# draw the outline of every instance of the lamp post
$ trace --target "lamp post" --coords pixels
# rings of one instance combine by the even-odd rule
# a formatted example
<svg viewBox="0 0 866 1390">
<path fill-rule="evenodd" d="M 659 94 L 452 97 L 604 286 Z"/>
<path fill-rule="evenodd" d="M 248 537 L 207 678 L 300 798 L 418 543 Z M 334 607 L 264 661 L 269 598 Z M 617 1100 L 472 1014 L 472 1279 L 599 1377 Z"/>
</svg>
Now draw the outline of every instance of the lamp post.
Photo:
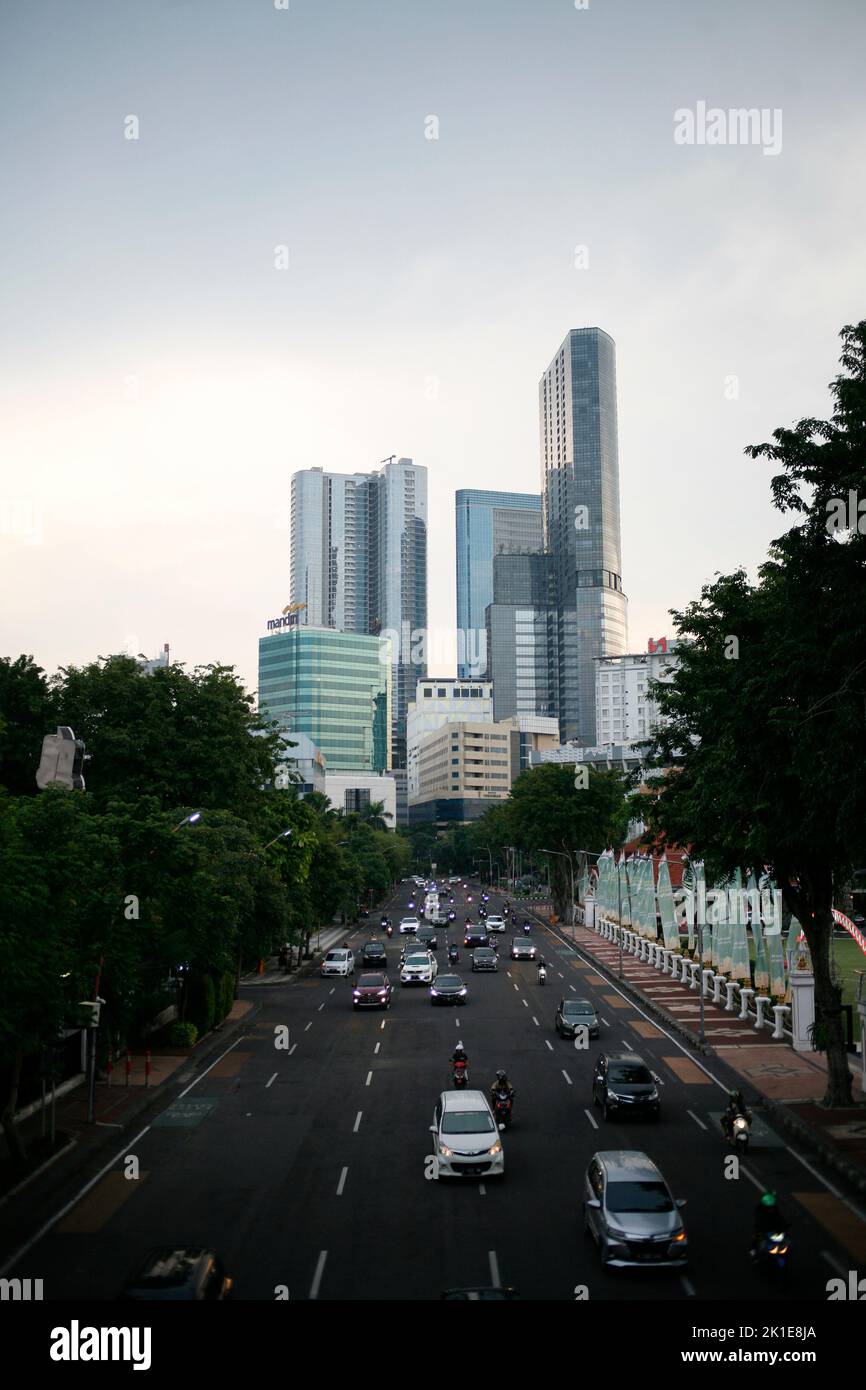
<svg viewBox="0 0 866 1390">
<path fill-rule="evenodd" d="M 485 845 L 479 846 L 488 852 L 490 869 L 490 883 L 492 888 L 493 878 L 493 872 L 492 853 L 490 847 Z"/>
<path fill-rule="evenodd" d="M 573 863 L 570 853 L 561 851 L 553 851 L 541 849 L 538 852 L 542 854 L 553 855 L 566 858 L 569 864 L 571 883 L 571 892 L 570 915 L 573 937 L 575 936 L 574 927 L 574 901 L 575 895 Z"/>
<path fill-rule="evenodd" d="M 173 828 L 172 833 L 175 833 L 185 826 L 196 824 L 201 818 L 201 812 L 193 812 L 184 818 Z"/>
</svg>

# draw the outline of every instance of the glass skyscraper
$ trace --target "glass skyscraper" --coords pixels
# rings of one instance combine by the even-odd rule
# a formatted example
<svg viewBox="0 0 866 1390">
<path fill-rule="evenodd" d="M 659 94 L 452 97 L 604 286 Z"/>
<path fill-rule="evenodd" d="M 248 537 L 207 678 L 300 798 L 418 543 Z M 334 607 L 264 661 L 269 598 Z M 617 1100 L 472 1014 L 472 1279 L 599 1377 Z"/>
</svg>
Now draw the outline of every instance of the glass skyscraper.
<svg viewBox="0 0 866 1390">
<path fill-rule="evenodd" d="M 470 679 L 485 675 L 487 668 L 485 609 L 493 601 L 493 557 L 498 554 L 537 552 L 542 549 L 542 516 L 540 495 L 466 489 L 456 491 L 456 549 L 458 678 Z"/>
<path fill-rule="evenodd" d="M 299 605 L 299 625 L 330 628 L 347 633 L 390 636 L 392 656 L 391 745 L 394 768 L 406 768 L 406 711 L 418 678 L 426 675 L 427 595 L 427 470 L 406 458 L 394 459 L 372 473 L 334 474 L 315 468 L 299 471 L 292 476 L 291 515 L 291 602 Z"/>
<path fill-rule="evenodd" d="M 390 652 L 386 639 L 320 628 L 294 626 L 259 639 L 259 709 L 265 718 L 275 720 L 287 731 L 306 735 L 324 755 L 327 772 L 352 771 L 386 772 L 391 766 L 390 727 Z"/>
<path fill-rule="evenodd" d="M 627 653 L 627 599 L 622 591 L 615 352 L 614 341 L 598 327 L 570 331 L 539 382 L 539 402 L 544 548 L 551 556 L 553 593 L 557 617 L 556 674 L 561 738 L 592 746 L 596 738 L 595 657 Z"/>
</svg>

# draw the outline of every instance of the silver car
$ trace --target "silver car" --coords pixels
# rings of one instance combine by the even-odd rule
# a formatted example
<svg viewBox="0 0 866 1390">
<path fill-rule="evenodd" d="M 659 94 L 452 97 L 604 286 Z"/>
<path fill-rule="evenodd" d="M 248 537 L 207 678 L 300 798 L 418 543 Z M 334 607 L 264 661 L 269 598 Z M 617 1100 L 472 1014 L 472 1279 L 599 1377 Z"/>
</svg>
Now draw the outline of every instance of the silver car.
<svg viewBox="0 0 866 1390">
<path fill-rule="evenodd" d="M 685 1201 L 674 1199 L 659 1169 L 644 1152 L 626 1150 L 598 1151 L 590 1162 L 585 1175 L 583 1210 L 584 1228 L 596 1240 L 604 1267 L 682 1267 L 688 1261 L 688 1242 L 681 1214 Z"/>
</svg>

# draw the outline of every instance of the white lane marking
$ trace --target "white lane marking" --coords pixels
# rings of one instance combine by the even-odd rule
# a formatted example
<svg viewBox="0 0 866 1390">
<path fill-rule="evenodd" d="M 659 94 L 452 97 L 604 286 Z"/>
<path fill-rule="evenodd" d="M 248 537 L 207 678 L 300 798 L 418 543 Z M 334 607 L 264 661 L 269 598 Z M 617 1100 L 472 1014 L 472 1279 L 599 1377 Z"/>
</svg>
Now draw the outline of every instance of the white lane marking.
<svg viewBox="0 0 866 1390">
<path fill-rule="evenodd" d="M 511 977 L 511 971 L 507 969 L 506 972 L 507 975 L 510 979 Z"/>
<path fill-rule="evenodd" d="M 455 1015 L 454 1023 L 455 1021 L 455 1026 L 459 1027 L 459 1021 L 457 1017 Z"/>
<path fill-rule="evenodd" d="M 563 972 L 559 971 L 558 973 L 560 978 L 564 979 L 565 978 Z"/>
<path fill-rule="evenodd" d="M 343 1166 L 336 1191 L 336 1196 L 342 1196 L 348 1171 L 348 1166 Z"/>
<path fill-rule="evenodd" d="M 83 1196 L 95 1186 L 109 1169 L 137 1144 L 150 1129 L 150 1124 L 143 1129 L 112 1159 L 59 1211 L 42 1226 L 24 1246 L 20 1247 L 0 1269 L 0 1275 L 4 1275 L 64 1216 L 80 1201 Z"/>
<path fill-rule="evenodd" d="M 318 1007 L 318 1011 L 320 1011 L 324 1008 L 325 1004 L 324 1000 Z"/>
<path fill-rule="evenodd" d="M 522 1002 L 524 1006 L 528 1008 L 528 1003 L 526 999 L 524 999 L 520 1002 Z"/>
<path fill-rule="evenodd" d="M 609 1025 L 608 1021 L 600 1016 L 600 1022 L 601 1022 L 603 1026 L 608 1027 Z"/>
<path fill-rule="evenodd" d="M 498 1262 L 496 1252 L 491 1249 L 488 1254 L 491 1282 L 494 1287 L 500 1287 L 500 1276 Z"/>
<path fill-rule="evenodd" d="M 680 1281 L 685 1292 L 688 1297 L 694 1297 L 696 1292 L 694 1285 L 691 1282 L 685 1275 L 682 1275 Z"/>
<path fill-rule="evenodd" d="M 365 1084 L 366 1086 L 370 1086 L 373 1074 L 372 1070 L 368 1072 Z"/>
<path fill-rule="evenodd" d="M 317 1299 L 321 1284 L 328 1252 L 324 1250 L 320 1252 L 309 1294 L 309 1299 L 313 1300 Z"/>
<path fill-rule="evenodd" d="M 357 1113 L 356 1119 L 353 1128 L 353 1133 L 357 1133 L 359 1129 L 362 1117 L 363 1112 L 359 1110 Z"/>
<path fill-rule="evenodd" d="M 570 983 L 569 987 L 573 992 L 577 992 L 574 985 Z"/>
<path fill-rule="evenodd" d="M 688 1109 L 686 1113 L 696 1122 L 701 1129 L 706 1131 L 709 1127 L 692 1111 Z"/>
<path fill-rule="evenodd" d="M 571 1079 L 567 1072 L 562 1068 L 562 1074 L 566 1080 L 569 1085 L 573 1084 Z"/>
<path fill-rule="evenodd" d="M 483 1181 L 479 1183 L 479 1195 L 483 1196 L 486 1195 L 486 1187 Z"/>
<path fill-rule="evenodd" d="M 381 1044 L 380 1042 L 377 1042 L 374 1049 L 374 1055 L 378 1055 Z"/>
<path fill-rule="evenodd" d="M 517 983 L 513 983 L 513 987 L 517 992 L 519 989 L 519 987 Z"/>
<path fill-rule="evenodd" d="M 330 991 L 329 992 L 330 995 L 334 995 L 336 987 L 332 987 Z"/>
<path fill-rule="evenodd" d="M 197 1078 L 185 1089 L 177 1099 L 183 1099 L 216 1065 L 232 1050 L 233 1050 L 243 1038 L 238 1038 Z"/>
<path fill-rule="evenodd" d="M 623 1044 L 627 1049 L 632 1051 L 634 1050 L 631 1044 L 625 1039 L 623 1039 Z"/>
<path fill-rule="evenodd" d="M 839 1200 L 843 1202 L 857 1217 L 859 1221 L 866 1222 L 866 1212 L 855 1204 L 850 1201 L 835 1187 L 830 1183 L 798 1153 L 793 1149 L 786 1145 L 789 1152 L 819 1181 Z"/>
<path fill-rule="evenodd" d="M 292 1046 L 289 1050 L 288 1056 L 289 1055 L 290 1057 L 296 1048 L 297 1048 L 298 1044 L 297 1042 L 292 1045 Z"/>
<path fill-rule="evenodd" d="M 552 1051 L 554 1050 L 552 1045 L 549 1040 L 546 1039 L 545 1041 L 548 1048 Z"/>
<path fill-rule="evenodd" d="M 739 1166 L 739 1171 L 749 1179 L 761 1194 L 765 1191 L 764 1185 L 741 1163 Z"/>
<path fill-rule="evenodd" d="M 841 1264 L 835 1257 L 828 1252 L 821 1250 L 820 1255 L 841 1278 L 845 1279 L 847 1276 L 847 1272 Z"/>
<path fill-rule="evenodd" d="M 306 1026 L 304 1031 L 308 1031 L 312 1026 L 312 1021 L 306 1025 Z"/>
<path fill-rule="evenodd" d="M 532 1020 L 535 1026 L 540 1026 L 537 1017 L 533 1016 L 532 1015 Z"/>
<path fill-rule="evenodd" d="M 584 1112 L 591 1124 L 594 1129 L 598 1129 L 599 1127 L 597 1122 L 593 1114 L 589 1109 L 585 1109 Z"/>
<path fill-rule="evenodd" d="M 380 1025 L 380 1030 L 384 1030 L 386 1022 L 387 1021 L 383 1018 Z"/>
<path fill-rule="evenodd" d="M 279 1073 L 274 1073 L 266 1084 L 266 1089 L 270 1087 L 276 1079 Z"/>
</svg>

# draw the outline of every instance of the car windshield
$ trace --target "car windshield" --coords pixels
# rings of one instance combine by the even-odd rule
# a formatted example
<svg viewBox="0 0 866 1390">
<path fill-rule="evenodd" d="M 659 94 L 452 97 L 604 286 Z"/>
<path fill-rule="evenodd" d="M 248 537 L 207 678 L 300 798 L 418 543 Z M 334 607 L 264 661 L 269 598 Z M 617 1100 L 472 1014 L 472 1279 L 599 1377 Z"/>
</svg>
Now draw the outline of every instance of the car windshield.
<svg viewBox="0 0 866 1390">
<path fill-rule="evenodd" d="M 443 1133 L 452 1134 L 459 1134 L 495 1132 L 496 1127 L 488 1111 L 476 1110 L 467 1112 L 459 1111 L 446 1111 L 443 1117 L 441 1129 Z"/>
<path fill-rule="evenodd" d="M 611 1067 L 609 1079 L 612 1083 L 627 1084 L 652 1084 L 652 1077 L 644 1064 L 634 1064 L 624 1063 Z"/>
<path fill-rule="evenodd" d="M 366 974 L 361 976 L 358 984 L 359 988 L 381 988 L 385 986 L 385 976 L 378 974 Z"/>
<path fill-rule="evenodd" d="M 618 1181 L 609 1183 L 607 1189 L 606 1204 L 609 1211 L 621 1213 L 626 1212 L 669 1212 L 673 1210 L 673 1203 L 665 1184 L 660 1181 Z"/>
<path fill-rule="evenodd" d="M 595 1010 L 588 1001 L 567 1001 L 564 1003 L 563 1010 L 564 1015 L 569 1016 L 594 1015 Z"/>
<path fill-rule="evenodd" d="M 425 966 L 429 963 L 426 954 L 412 954 L 407 957 L 406 964 L 408 966 Z"/>
<path fill-rule="evenodd" d="M 437 979 L 436 984 L 436 989 L 452 989 L 462 987 L 462 981 L 460 977 L 449 975 L 444 976 L 440 975 Z"/>
<path fill-rule="evenodd" d="M 343 961 L 346 957 L 346 951 L 330 951 L 326 958 L 329 961 Z"/>
<path fill-rule="evenodd" d="M 495 953 L 489 948 L 479 948 L 475 953 L 478 958 L 485 959 L 495 958 Z"/>
</svg>

